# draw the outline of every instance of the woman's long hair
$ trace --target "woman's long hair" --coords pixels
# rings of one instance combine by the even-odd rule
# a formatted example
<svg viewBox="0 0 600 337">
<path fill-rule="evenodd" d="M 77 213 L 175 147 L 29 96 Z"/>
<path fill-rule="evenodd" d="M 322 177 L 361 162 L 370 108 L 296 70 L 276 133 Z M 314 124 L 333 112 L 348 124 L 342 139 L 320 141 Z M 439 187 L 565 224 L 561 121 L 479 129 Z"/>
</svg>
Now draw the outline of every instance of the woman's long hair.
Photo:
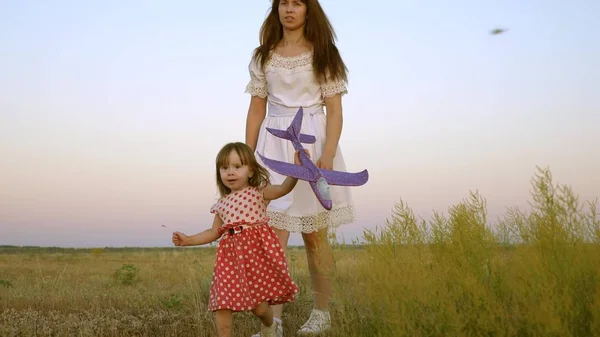
<svg viewBox="0 0 600 337">
<path fill-rule="evenodd" d="M 335 43 L 337 37 L 333 28 L 327 16 L 317 0 L 301 0 L 307 7 L 307 16 L 304 29 L 305 38 L 313 45 L 313 70 L 318 81 L 322 83 L 326 81 L 333 81 L 340 80 L 347 81 L 347 74 L 348 70 L 340 55 Z M 269 14 L 263 23 L 260 30 L 260 46 L 255 49 L 253 56 L 264 69 L 270 55 L 271 50 L 273 50 L 283 37 L 283 27 L 280 21 L 278 9 L 280 0 L 273 0 L 271 9 Z"/>
</svg>

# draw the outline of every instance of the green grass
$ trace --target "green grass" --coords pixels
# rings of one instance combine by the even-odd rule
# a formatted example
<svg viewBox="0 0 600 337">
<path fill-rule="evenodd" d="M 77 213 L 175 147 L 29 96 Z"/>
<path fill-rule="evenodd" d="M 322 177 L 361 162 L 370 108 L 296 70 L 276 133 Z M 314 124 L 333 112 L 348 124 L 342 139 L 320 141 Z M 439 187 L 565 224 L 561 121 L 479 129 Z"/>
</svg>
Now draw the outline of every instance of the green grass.
<svg viewBox="0 0 600 337">
<path fill-rule="evenodd" d="M 600 336 L 600 225 L 594 203 L 582 204 L 567 186 L 553 184 L 549 170 L 539 170 L 532 180 L 531 211 L 508 209 L 506 216 L 492 226 L 487 218 L 485 200 L 476 193 L 449 209 L 446 215 L 438 213 L 430 223 L 418 220 L 404 201 L 399 201 L 385 225 L 375 231 L 365 231 L 363 246 L 334 244 L 335 272 L 332 276 L 334 292 L 331 311 L 335 327 L 328 336 Z M 94 249 L 29 248 L 0 246 L 0 336 L 215 336 L 213 315 L 206 310 L 215 251 L 213 247 L 204 248 Z M 310 282 L 303 248 L 294 247 L 288 254 L 292 275 L 302 289 L 295 302 L 284 307 L 285 336 L 292 336 L 311 311 Z M 259 321 L 247 312 L 234 315 L 234 336 L 248 336 L 258 331 Z"/>
</svg>

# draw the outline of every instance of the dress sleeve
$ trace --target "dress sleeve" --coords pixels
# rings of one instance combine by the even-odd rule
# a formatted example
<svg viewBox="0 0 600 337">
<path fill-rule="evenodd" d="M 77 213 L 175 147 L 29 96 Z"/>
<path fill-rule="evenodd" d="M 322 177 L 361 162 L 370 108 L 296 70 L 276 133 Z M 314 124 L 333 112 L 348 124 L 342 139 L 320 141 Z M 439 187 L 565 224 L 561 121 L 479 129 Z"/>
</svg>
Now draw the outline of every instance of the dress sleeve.
<svg viewBox="0 0 600 337">
<path fill-rule="evenodd" d="M 247 84 L 245 92 L 250 94 L 253 96 L 258 96 L 262 98 L 266 98 L 268 94 L 266 78 L 264 73 L 259 64 L 253 57 L 248 66 L 250 77 L 249 83 Z"/>
<path fill-rule="evenodd" d="M 323 83 L 321 85 L 322 94 L 324 98 L 328 98 L 336 95 L 337 94 L 344 95 L 348 93 L 347 84 L 342 80 L 332 80 L 329 75 L 326 76 L 327 80 Z"/>
<path fill-rule="evenodd" d="M 218 214 L 219 202 L 217 202 L 213 204 L 210 208 L 210 213 L 213 214 Z"/>
</svg>

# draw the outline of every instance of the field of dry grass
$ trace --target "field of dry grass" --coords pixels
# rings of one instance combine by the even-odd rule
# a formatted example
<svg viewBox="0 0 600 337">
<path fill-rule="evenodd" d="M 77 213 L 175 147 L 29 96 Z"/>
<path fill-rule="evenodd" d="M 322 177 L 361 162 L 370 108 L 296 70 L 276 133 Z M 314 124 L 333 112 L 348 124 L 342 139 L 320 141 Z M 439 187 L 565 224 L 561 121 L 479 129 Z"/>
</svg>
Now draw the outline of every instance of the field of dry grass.
<svg viewBox="0 0 600 337">
<path fill-rule="evenodd" d="M 593 203 L 584 209 L 569 187 L 554 185 L 548 170 L 540 170 L 532 180 L 532 211 L 509 210 L 501 222 L 489 226 L 483 198 L 474 194 L 428 223 L 417 220 L 405 203 L 399 201 L 387 224 L 378 230 L 364 233 L 366 245 L 335 245 L 334 297 L 331 310 L 335 327 L 328 336 L 600 336 L 600 224 Z M 215 248 L 117 249 L 90 249 L 14 248 L 0 248 L 0 336 L 215 336 L 213 315 L 206 311 Z M 286 336 L 291 336 L 307 317 L 311 309 L 310 286 L 304 251 L 300 248 L 292 248 L 288 256 L 292 274 L 302 291 L 296 301 L 284 308 L 284 328 Z M 234 315 L 235 336 L 248 336 L 257 331 L 259 323 L 249 312 Z"/>
</svg>

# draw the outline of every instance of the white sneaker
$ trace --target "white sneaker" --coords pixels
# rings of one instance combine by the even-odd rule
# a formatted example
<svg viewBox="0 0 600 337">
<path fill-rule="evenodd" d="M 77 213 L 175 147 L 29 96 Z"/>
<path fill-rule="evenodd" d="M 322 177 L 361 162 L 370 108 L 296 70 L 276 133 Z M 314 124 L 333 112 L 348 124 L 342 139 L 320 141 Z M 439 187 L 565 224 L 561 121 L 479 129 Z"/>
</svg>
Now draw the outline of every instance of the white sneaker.
<svg viewBox="0 0 600 337">
<path fill-rule="evenodd" d="M 261 324 L 261 331 L 251 336 L 252 337 L 283 337 L 283 332 L 282 323 L 280 319 L 278 318 L 273 318 L 273 326 L 268 328 L 269 327 L 266 327 Z"/>
<path fill-rule="evenodd" d="M 329 312 L 313 309 L 311 313 L 309 318 L 296 333 L 297 336 L 317 336 L 326 331 L 330 329 L 331 325 L 331 320 Z"/>
</svg>

